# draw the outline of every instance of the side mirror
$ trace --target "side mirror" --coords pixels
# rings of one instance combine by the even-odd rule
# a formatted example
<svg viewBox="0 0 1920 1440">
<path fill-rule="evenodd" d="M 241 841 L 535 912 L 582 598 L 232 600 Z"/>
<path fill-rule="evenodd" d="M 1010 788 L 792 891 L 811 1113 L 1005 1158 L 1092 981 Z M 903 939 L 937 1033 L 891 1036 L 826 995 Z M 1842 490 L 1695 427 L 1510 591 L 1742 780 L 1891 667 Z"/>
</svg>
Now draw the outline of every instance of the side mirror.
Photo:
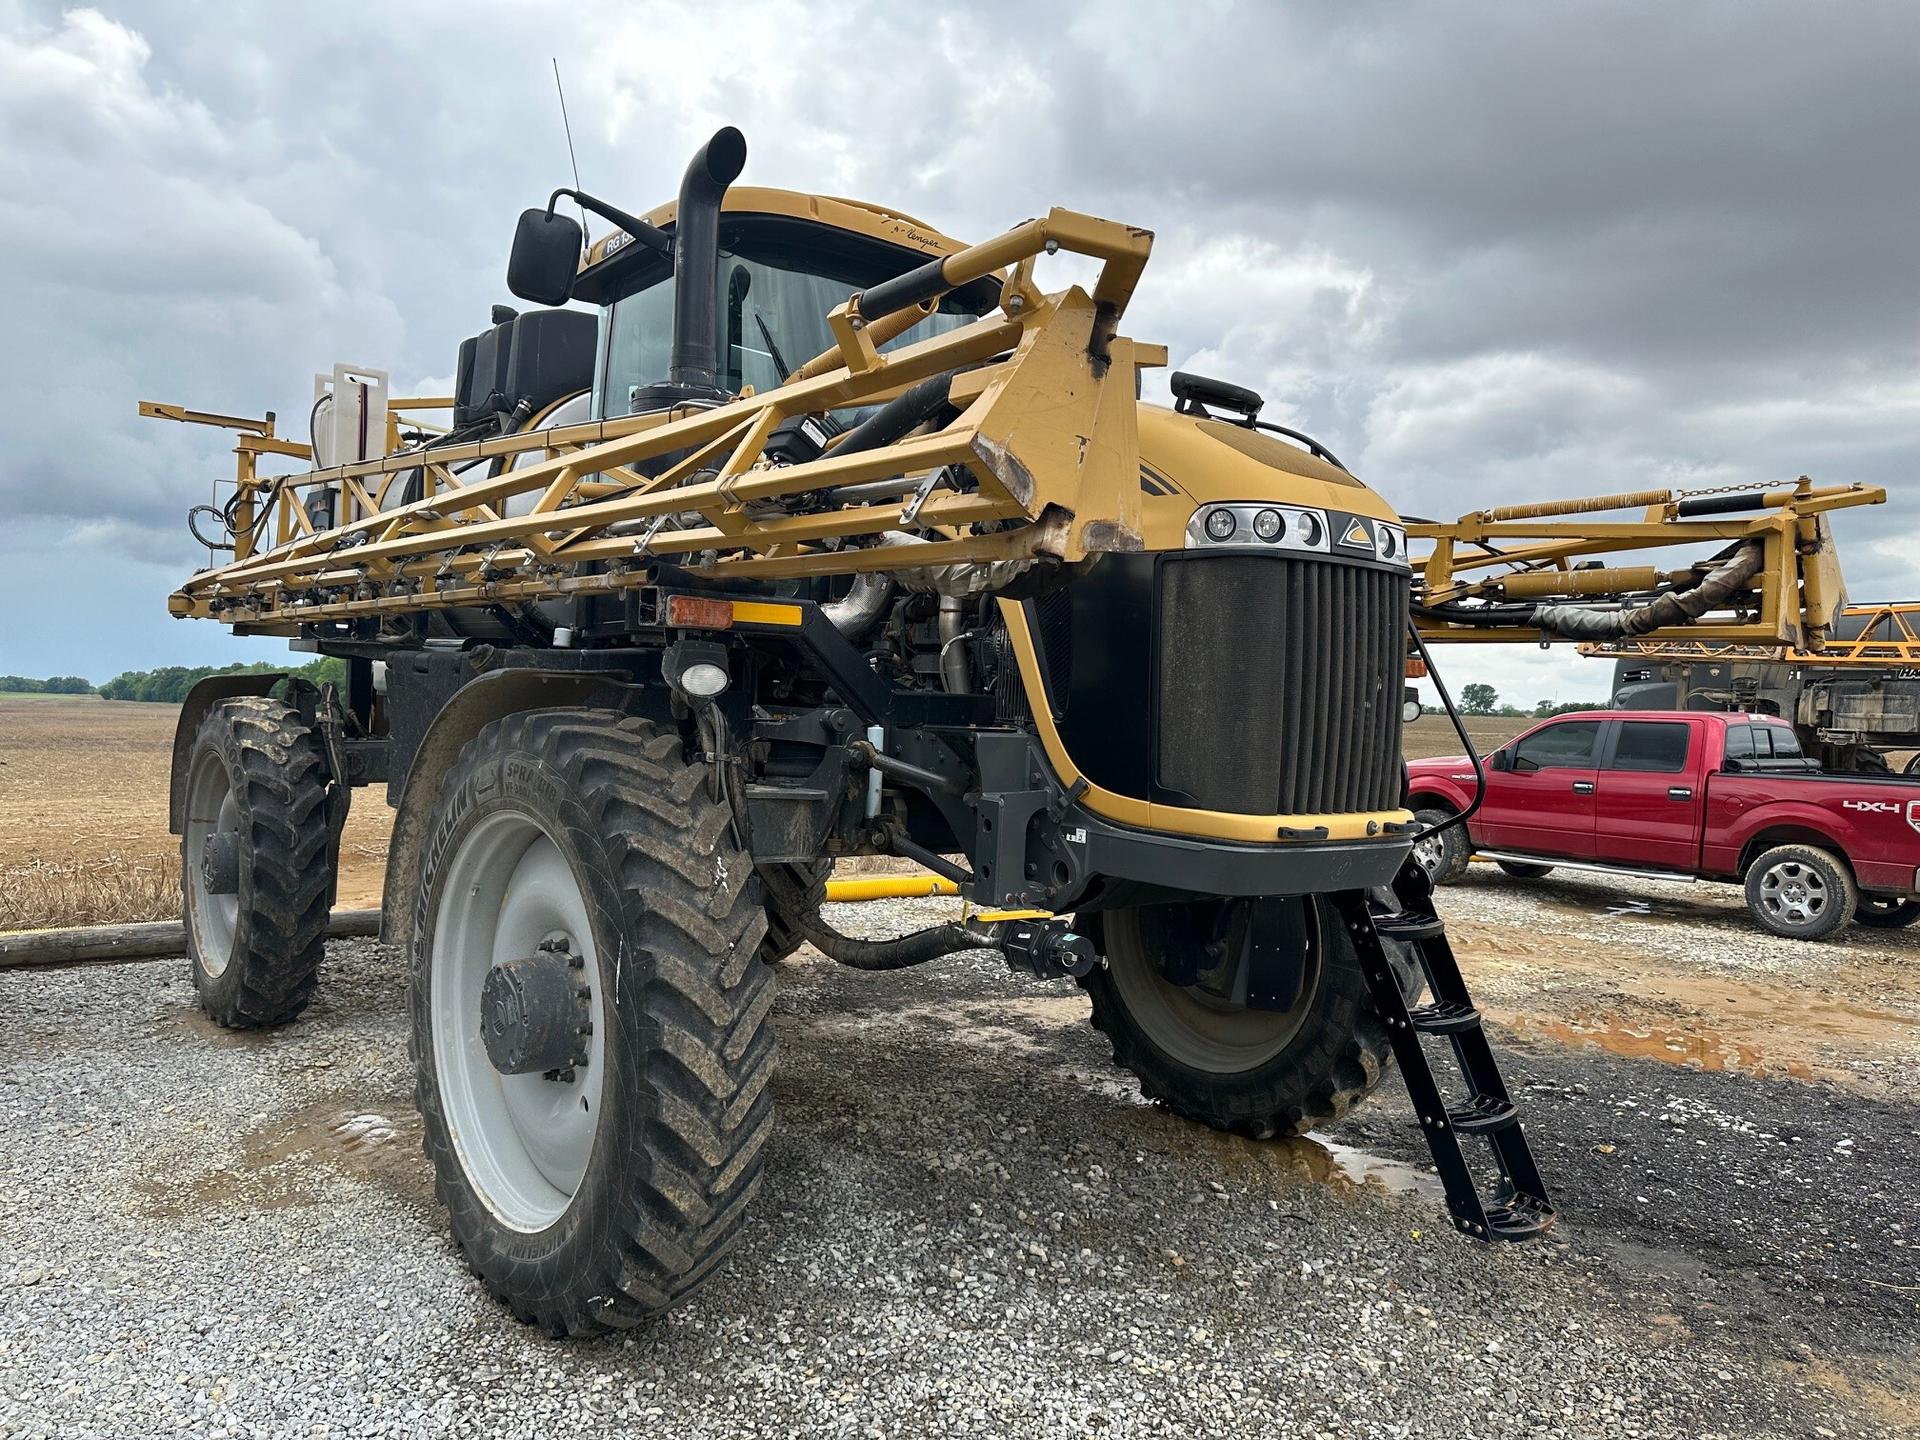
<svg viewBox="0 0 1920 1440">
<path fill-rule="evenodd" d="M 1488 769 L 1499 772 L 1506 772 L 1512 769 L 1512 756 L 1509 750 L 1502 748 L 1492 753 L 1488 760 Z"/>
<path fill-rule="evenodd" d="M 543 306 L 560 306 L 570 299 L 581 256 L 582 232 L 577 221 L 545 209 L 523 210 L 518 222 L 510 254 L 507 273 L 508 288 L 516 297 Z"/>
</svg>

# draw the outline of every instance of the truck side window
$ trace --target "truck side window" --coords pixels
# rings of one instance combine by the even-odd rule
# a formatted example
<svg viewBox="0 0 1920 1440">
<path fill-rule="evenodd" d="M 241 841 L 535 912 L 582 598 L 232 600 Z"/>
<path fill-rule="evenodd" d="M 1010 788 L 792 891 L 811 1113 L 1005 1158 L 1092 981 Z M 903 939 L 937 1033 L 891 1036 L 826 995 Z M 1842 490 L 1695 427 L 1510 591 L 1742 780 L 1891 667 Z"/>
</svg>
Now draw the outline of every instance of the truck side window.
<svg viewBox="0 0 1920 1440">
<path fill-rule="evenodd" d="M 1803 752 L 1794 731 L 1788 727 L 1776 725 L 1755 726 L 1756 745 L 1764 742 L 1762 737 L 1771 738 L 1771 755 L 1775 758 L 1803 758 Z"/>
<path fill-rule="evenodd" d="M 1747 725 L 1729 725 L 1725 732 L 1725 760 L 1729 769 L 1739 768 L 1737 762 L 1753 759 L 1763 754 L 1764 740 L 1757 739 L 1756 732 L 1759 727 Z"/>
<path fill-rule="evenodd" d="M 1613 771 L 1676 772 L 1684 769 L 1687 757 L 1690 727 L 1682 723 L 1635 721 L 1624 721 L 1621 725 L 1610 767 Z"/>
<path fill-rule="evenodd" d="M 1517 771 L 1530 771 L 1549 768 L 1591 766 L 1600 721 L 1570 721 L 1546 727 L 1526 737 L 1515 746 L 1512 768 Z"/>
</svg>

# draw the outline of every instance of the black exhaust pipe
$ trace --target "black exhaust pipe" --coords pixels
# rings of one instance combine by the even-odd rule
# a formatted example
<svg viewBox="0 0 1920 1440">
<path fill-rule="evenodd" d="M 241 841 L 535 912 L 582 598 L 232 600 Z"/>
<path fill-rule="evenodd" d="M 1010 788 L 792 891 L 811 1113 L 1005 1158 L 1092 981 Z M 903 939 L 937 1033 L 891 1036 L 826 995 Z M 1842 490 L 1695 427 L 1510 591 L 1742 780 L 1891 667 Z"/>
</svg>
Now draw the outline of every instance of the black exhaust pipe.
<svg viewBox="0 0 1920 1440">
<path fill-rule="evenodd" d="M 675 301 L 669 383 L 685 393 L 716 397 L 725 395 L 718 385 L 718 228 L 723 195 L 745 166 L 746 143 L 742 132 L 731 126 L 718 130 L 694 156 L 685 173 L 679 192 L 674 234 Z"/>
</svg>

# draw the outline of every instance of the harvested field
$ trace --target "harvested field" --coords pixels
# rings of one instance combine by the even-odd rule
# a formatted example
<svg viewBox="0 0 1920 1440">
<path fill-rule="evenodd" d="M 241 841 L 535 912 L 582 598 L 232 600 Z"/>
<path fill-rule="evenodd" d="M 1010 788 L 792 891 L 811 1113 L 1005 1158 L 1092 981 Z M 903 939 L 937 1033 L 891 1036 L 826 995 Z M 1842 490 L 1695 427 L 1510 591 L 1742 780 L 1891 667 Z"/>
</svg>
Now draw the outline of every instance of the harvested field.
<svg viewBox="0 0 1920 1440">
<path fill-rule="evenodd" d="M 76 697 L 0 695 L 0 930 L 178 918 L 178 841 L 167 830 L 167 785 L 177 707 Z M 377 906 L 382 884 L 390 814 L 379 792 L 362 791 L 343 839 L 342 908 Z"/>
<path fill-rule="evenodd" d="M 76 697 L 0 695 L 0 930 L 177 918 L 178 841 L 166 831 L 167 784 L 177 707 Z M 344 870 L 338 904 L 347 909 L 378 906 L 391 816 L 378 789 L 358 791 L 343 843 Z M 1408 758 L 1458 752 L 1458 740 L 1445 717 L 1425 716 L 1406 730 Z M 1491 748 L 1533 722 L 1524 719 L 1471 718 L 1468 729 L 1477 746 Z"/>
</svg>

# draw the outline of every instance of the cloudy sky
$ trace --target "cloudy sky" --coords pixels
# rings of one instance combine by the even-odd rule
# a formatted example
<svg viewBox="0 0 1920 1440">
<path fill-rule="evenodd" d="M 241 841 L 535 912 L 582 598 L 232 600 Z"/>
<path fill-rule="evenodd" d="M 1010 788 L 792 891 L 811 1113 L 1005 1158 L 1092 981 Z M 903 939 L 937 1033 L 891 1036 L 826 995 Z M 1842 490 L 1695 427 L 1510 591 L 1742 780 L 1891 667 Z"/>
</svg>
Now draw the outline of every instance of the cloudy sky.
<svg viewBox="0 0 1920 1440">
<path fill-rule="evenodd" d="M 950 7 L 843 3 L 329 5 L 144 3 L 83 8 L 0 0 L 0 387 L 0 672 L 109 676 L 123 668 L 278 656 L 279 646 L 165 616 L 165 593 L 205 555 L 186 538 L 181 516 L 231 464 L 216 433 L 135 420 L 138 398 L 303 419 L 313 372 L 340 360 L 390 369 L 400 390 L 450 373 L 455 348 L 499 299 L 512 218 L 569 174 L 548 57 L 561 61 L 585 185 L 638 210 L 667 197 L 695 143 L 724 122 L 748 134 L 748 181 L 883 200 L 964 237 L 982 237 L 1056 203 L 1147 225 L 1160 237 L 1128 330 L 1170 344 L 1174 363 L 1255 386 L 1276 418 L 1314 432 L 1407 514 L 1448 514 L 1523 497 L 1815 478 L 1887 484 L 1893 503 L 1840 524 L 1854 598 L 1920 598 L 1920 8 L 1909 4 L 1320 5 L 1063 3 Z M 1454 652 L 1453 678 L 1492 680 L 1513 701 L 1602 694 L 1597 663 L 1492 647 Z"/>
</svg>

